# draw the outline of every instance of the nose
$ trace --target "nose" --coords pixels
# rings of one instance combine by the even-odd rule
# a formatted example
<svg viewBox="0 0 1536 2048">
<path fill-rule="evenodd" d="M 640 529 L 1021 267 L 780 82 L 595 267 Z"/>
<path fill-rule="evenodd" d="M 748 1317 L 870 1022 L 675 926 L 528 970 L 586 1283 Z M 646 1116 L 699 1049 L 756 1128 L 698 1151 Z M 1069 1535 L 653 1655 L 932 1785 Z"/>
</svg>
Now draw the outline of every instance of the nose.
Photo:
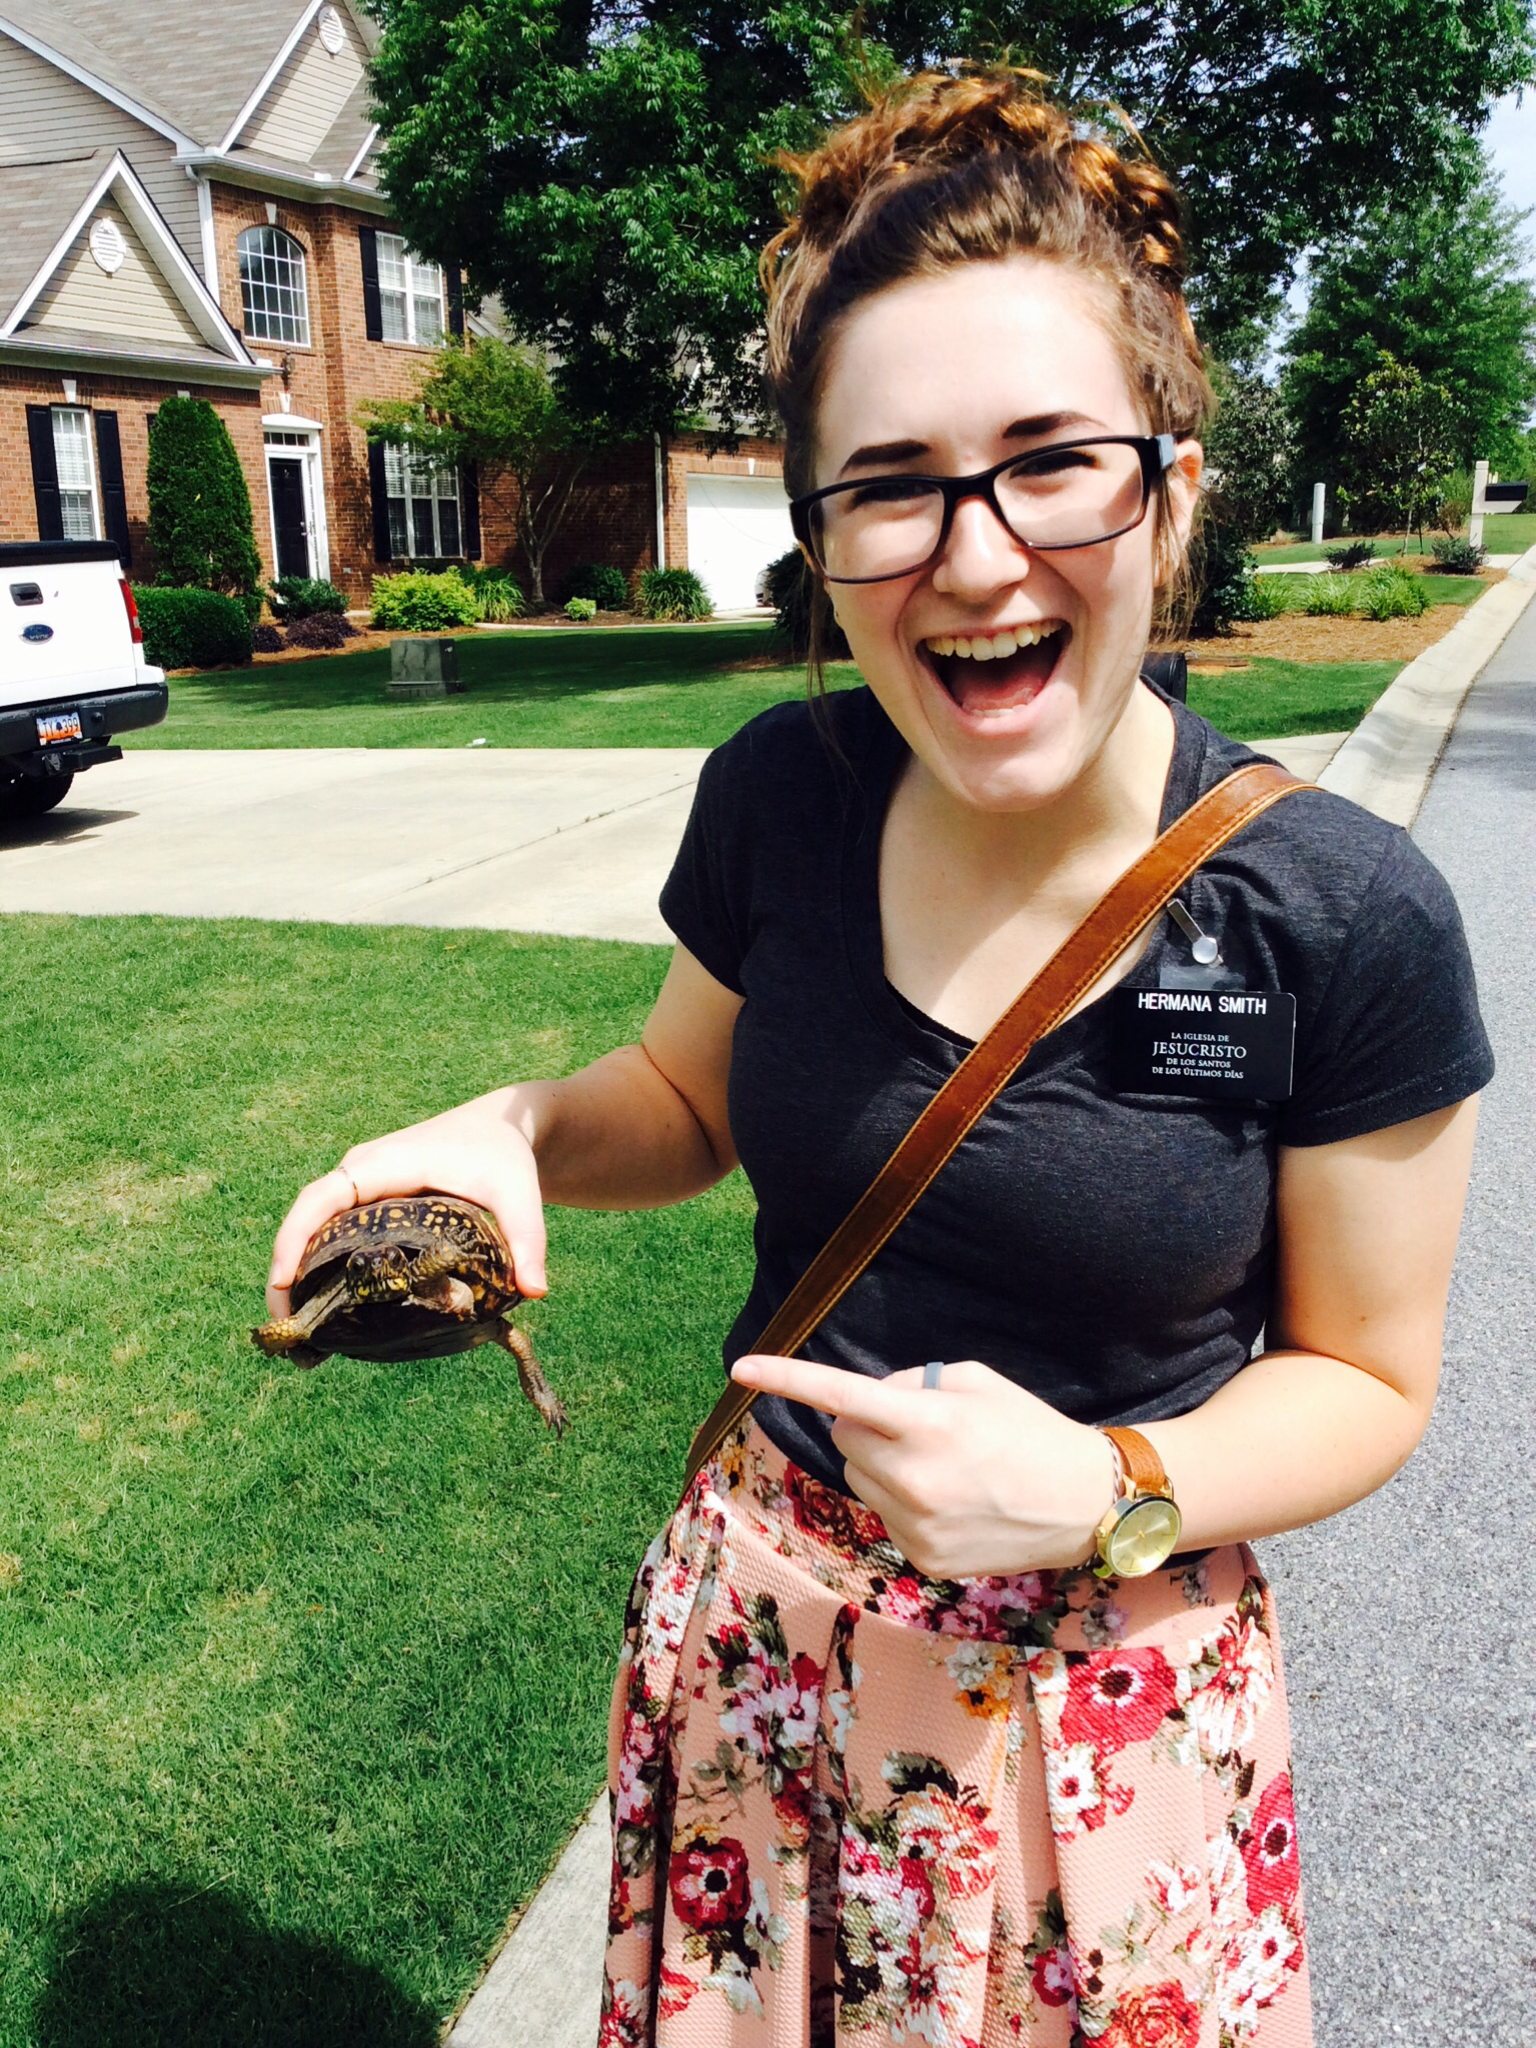
<svg viewBox="0 0 1536 2048">
<path fill-rule="evenodd" d="M 1015 538 L 985 498 L 978 493 L 957 503 L 944 548 L 931 573 L 934 588 L 954 596 L 972 599 L 991 595 L 999 589 L 1020 582 L 1029 574 L 1034 562 L 1026 545 Z"/>
</svg>

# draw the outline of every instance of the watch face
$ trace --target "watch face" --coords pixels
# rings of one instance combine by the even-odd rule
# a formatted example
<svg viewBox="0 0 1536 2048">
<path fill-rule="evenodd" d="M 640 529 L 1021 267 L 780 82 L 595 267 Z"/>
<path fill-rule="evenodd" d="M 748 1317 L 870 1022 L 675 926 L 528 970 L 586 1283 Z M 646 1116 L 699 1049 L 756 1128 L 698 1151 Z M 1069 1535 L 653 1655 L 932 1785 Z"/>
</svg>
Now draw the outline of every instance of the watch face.
<svg viewBox="0 0 1536 2048">
<path fill-rule="evenodd" d="M 1171 1500 L 1161 1497 L 1146 1497 L 1130 1503 L 1109 1535 L 1105 1546 L 1108 1564 L 1117 1575 L 1133 1577 L 1144 1575 L 1160 1567 L 1176 1548 L 1181 1528 L 1181 1517 L 1177 1507 Z"/>
</svg>

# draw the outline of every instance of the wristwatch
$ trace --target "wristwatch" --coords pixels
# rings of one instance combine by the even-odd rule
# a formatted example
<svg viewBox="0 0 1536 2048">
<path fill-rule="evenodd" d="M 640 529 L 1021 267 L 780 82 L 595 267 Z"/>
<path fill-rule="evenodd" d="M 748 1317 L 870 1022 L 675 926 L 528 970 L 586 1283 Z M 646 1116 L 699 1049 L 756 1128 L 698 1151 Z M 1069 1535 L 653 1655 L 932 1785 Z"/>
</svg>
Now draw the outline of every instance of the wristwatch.
<svg viewBox="0 0 1536 2048">
<path fill-rule="evenodd" d="M 1110 1439 L 1123 1474 L 1123 1489 L 1096 1527 L 1094 1573 L 1101 1578 L 1143 1576 L 1161 1567 L 1177 1547 L 1182 1520 L 1172 1487 L 1153 1444 L 1135 1429 L 1113 1426 L 1100 1431 Z"/>
</svg>

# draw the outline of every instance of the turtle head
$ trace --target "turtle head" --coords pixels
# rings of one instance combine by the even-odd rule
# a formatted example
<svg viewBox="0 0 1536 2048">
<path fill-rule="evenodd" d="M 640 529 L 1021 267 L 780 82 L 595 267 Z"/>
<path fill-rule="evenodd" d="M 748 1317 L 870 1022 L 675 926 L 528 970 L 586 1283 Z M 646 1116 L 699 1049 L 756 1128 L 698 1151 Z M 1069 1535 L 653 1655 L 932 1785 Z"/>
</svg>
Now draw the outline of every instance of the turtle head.
<svg viewBox="0 0 1536 2048">
<path fill-rule="evenodd" d="M 404 1296 L 410 1292 L 411 1278 L 408 1259 L 403 1250 L 395 1245 L 386 1245 L 373 1252 L 354 1250 L 347 1259 L 346 1270 L 348 1288 L 354 1302 L 384 1301 Z"/>
</svg>

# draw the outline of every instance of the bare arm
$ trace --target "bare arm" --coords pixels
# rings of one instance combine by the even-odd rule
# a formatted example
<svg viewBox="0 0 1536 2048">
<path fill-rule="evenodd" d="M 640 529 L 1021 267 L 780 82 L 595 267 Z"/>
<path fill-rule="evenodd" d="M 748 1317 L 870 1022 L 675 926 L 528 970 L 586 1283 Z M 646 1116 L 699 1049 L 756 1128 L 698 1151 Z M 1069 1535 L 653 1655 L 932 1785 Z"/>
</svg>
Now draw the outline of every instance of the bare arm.
<svg viewBox="0 0 1536 2048">
<path fill-rule="evenodd" d="M 679 946 L 639 1044 L 622 1047 L 561 1080 L 512 1084 L 393 1134 L 350 1148 L 340 1168 L 303 1188 L 277 1234 L 267 1294 L 274 1314 L 287 1313 L 287 1289 L 306 1243 L 324 1221 L 351 1205 L 353 1185 L 362 1201 L 432 1189 L 480 1203 L 495 1215 L 511 1247 L 519 1286 L 531 1296 L 546 1292 L 544 1199 L 564 1206 L 620 1209 L 659 1206 L 685 1199 L 717 1182 L 736 1164 L 725 1107 L 732 1036 L 741 1001 Z"/>
</svg>

